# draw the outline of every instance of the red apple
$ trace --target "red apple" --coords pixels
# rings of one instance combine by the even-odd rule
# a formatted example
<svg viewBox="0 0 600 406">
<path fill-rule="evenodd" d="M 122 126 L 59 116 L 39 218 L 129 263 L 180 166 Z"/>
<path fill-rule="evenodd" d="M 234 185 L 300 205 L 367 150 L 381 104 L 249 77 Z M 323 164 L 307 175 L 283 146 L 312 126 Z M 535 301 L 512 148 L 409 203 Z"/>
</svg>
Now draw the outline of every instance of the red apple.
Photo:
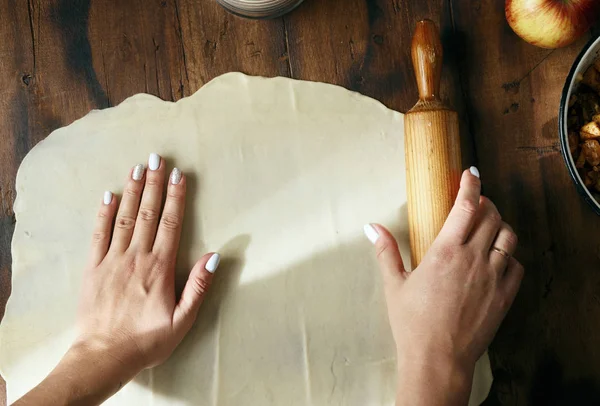
<svg viewBox="0 0 600 406">
<path fill-rule="evenodd" d="M 586 32 L 600 16 L 600 0 L 506 0 L 505 7 L 506 18 L 514 32 L 526 41 L 534 45 L 545 48 L 557 48 L 569 45 Z"/>
</svg>

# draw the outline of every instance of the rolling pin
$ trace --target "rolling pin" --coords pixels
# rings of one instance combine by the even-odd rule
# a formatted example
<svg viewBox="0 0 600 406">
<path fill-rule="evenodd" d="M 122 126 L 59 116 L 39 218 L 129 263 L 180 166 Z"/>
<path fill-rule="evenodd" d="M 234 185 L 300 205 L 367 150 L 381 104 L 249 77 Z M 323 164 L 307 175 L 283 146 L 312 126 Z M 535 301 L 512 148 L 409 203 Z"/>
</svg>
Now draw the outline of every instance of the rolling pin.
<svg viewBox="0 0 600 406">
<path fill-rule="evenodd" d="M 442 103 L 439 95 L 443 53 L 439 32 L 435 24 L 429 20 L 424 20 L 417 23 L 412 42 L 411 51 L 419 94 L 419 101 L 405 116 L 405 149 L 407 180 L 407 197 L 412 269 L 416 268 L 440 231 L 452 207 L 459 188 L 462 164 L 461 159 L 458 114 Z"/>
</svg>

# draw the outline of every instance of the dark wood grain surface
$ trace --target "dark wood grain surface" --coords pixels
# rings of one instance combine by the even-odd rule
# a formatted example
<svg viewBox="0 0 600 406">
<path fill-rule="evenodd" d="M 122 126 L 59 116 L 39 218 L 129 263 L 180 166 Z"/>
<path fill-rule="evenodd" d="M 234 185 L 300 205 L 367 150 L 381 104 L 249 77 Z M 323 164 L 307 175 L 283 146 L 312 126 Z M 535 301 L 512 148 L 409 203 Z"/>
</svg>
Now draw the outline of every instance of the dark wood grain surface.
<svg viewBox="0 0 600 406">
<path fill-rule="evenodd" d="M 15 196 L 14 182 L 17 168 L 29 149 L 56 128 L 67 125 L 92 109 L 116 105 L 132 94 L 147 92 L 171 101 L 190 95 L 215 76 L 230 71 L 266 76 L 281 76 L 335 83 L 378 99 L 391 108 L 405 112 L 418 99 L 409 55 L 412 30 L 417 19 L 431 18 L 440 25 L 446 54 L 442 88 L 443 98 L 460 112 L 464 165 L 477 164 L 482 172 L 485 193 L 496 202 L 506 221 L 513 225 L 521 240 L 517 256 L 526 266 L 525 280 L 515 304 L 490 350 L 496 381 L 486 405 L 600 405 L 600 220 L 578 196 L 561 159 L 558 141 L 557 116 L 560 93 L 572 61 L 592 33 L 566 49 L 550 51 L 528 45 L 512 33 L 505 20 L 502 0 L 307 0 L 299 9 L 282 18 L 266 21 L 245 20 L 226 13 L 212 0 L 80 0 L 0 0 L 0 304 L 4 303 L 10 292 L 10 242 L 15 223 L 12 207 Z"/>
</svg>

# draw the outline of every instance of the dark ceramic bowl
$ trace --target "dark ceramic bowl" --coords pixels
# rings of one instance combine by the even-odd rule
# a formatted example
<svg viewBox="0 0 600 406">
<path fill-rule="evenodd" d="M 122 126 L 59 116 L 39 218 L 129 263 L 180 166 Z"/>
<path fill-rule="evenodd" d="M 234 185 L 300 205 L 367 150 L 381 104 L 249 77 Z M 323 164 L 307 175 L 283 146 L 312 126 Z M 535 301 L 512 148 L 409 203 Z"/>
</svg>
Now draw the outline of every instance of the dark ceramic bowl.
<svg viewBox="0 0 600 406">
<path fill-rule="evenodd" d="M 600 215 L 600 204 L 584 184 L 583 180 L 576 169 L 575 162 L 569 148 L 567 123 L 568 103 L 572 93 L 576 90 L 582 79 L 584 73 L 600 55 L 600 35 L 586 44 L 576 59 L 568 75 L 561 97 L 559 112 L 559 135 L 562 154 L 570 174 L 580 195 L 586 200 L 597 214 Z"/>
</svg>

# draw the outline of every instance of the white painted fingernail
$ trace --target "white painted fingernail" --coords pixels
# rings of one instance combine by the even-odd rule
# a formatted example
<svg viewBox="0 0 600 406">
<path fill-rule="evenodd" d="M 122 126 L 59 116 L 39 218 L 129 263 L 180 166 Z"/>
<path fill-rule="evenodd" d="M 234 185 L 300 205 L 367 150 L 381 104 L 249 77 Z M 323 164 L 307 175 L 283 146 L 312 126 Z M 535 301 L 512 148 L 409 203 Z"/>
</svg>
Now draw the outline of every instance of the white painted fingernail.
<svg viewBox="0 0 600 406">
<path fill-rule="evenodd" d="M 371 243 L 375 244 L 379 238 L 379 234 L 374 227 L 370 224 L 366 224 L 365 226 L 364 224 L 364 233 Z"/>
<path fill-rule="evenodd" d="M 214 273 L 218 267 L 220 262 L 220 256 L 218 253 L 214 253 L 209 259 L 206 264 L 205 267 L 206 270 L 211 273 Z"/>
<path fill-rule="evenodd" d="M 177 168 L 174 168 L 172 171 L 170 178 L 170 180 L 171 184 L 176 185 L 177 183 L 178 185 L 181 180 L 182 175 L 181 171 Z"/>
<path fill-rule="evenodd" d="M 148 166 L 150 170 L 156 170 L 159 168 L 161 159 L 159 155 L 155 153 L 151 153 L 148 160 Z"/>
<path fill-rule="evenodd" d="M 109 205 L 112 201 L 113 195 L 110 191 L 105 191 L 104 194 L 103 198 L 103 202 L 105 205 Z"/>
<path fill-rule="evenodd" d="M 132 179 L 136 181 L 141 180 L 143 176 L 144 172 L 144 166 L 143 164 L 139 164 L 134 167 L 132 175 Z"/>
<path fill-rule="evenodd" d="M 471 166 L 469 170 L 472 175 L 478 177 L 476 178 L 480 178 L 480 173 L 477 167 L 473 166 Z"/>
</svg>

